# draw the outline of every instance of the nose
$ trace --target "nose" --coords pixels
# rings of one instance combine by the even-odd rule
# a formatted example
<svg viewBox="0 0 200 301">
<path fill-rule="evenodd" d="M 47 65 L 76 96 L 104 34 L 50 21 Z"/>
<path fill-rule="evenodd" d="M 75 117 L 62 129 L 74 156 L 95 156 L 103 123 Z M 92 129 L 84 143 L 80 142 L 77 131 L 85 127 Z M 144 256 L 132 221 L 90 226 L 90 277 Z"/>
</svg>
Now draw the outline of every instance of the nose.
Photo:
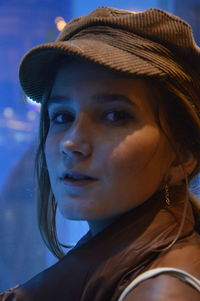
<svg viewBox="0 0 200 301">
<path fill-rule="evenodd" d="M 89 144 L 90 143 L 84 142 L 79 142 L 74 139 L 68 139 L 70 140 L 65 140 L 61 145 L 61 152 L 65 155 L 69 157 L 77 156 L 82 157 L 88 157 L 91 153 L 91 148 Z"/>
<path fill-rule="evenodd" d="M 60 149 L 61 153 L 67 157 L 71 158 L 76 157 L 87 157 L 91 155 L 92 151 L 91 134 L 89 130 L 90 127 L 86 121 L 82 120 L 82 121 L 75 122 L 75 124 L 70 128 L 72 129 L 68 129 L 60 143 Z"/>
</svg>

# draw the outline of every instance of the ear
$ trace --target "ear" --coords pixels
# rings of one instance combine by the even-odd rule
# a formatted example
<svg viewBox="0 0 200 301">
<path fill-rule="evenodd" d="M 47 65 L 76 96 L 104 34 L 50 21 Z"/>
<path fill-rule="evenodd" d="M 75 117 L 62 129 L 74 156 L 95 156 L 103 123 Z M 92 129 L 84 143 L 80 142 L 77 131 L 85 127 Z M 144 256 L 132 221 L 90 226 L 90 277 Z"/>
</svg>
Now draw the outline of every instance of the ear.
<svg viewBox="0 0 200 301">
<path fill-rule="evenodd" d="M 170 178 L 169 184 L 174 185 L 182 184 L 181 183 L 182 181 L 185 177 L 185 175 L 190 175 L 195 168 L 197 164 L 197 160 L 192 154 L 185 156 L 183 160 L 183 157 L 182 160 L 176 160 L 171 164 L 168 175 L 169 175 L 169 180 Z"/>
</svg>

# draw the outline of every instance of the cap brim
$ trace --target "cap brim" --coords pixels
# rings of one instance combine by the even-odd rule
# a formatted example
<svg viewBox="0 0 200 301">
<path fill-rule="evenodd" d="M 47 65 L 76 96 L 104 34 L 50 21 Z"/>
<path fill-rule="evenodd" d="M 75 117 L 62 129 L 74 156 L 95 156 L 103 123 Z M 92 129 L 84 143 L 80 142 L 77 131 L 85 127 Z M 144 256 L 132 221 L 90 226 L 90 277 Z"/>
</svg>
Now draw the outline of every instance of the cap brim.
<svg viewBox="0 0 200 301">
<path fill-rule="evenodd" d="M 154 64 L 152 64 L 152 61 L 163 59 L 156 53 L 149 52 L 149 57 L 143 54 L 141 49 L 141 54 L 134 54 L 101 41 L 84 39 L 73 40 L 48 43 L 35 47 L 24 56 L 20 65 L 19 74 L 20 82 L 23 89 L 28 96 L 35 101 L 41 102 L 43 96 L 49 85 L 51 85 L 58 65 L 61 59 L 68 56 L 72 56 L 82 58 L 95 63 L 106 67 L 110 69 L 130 74 L 152 76 L 165 76 L 166 74 L 163 70 Z"/>
</svg>

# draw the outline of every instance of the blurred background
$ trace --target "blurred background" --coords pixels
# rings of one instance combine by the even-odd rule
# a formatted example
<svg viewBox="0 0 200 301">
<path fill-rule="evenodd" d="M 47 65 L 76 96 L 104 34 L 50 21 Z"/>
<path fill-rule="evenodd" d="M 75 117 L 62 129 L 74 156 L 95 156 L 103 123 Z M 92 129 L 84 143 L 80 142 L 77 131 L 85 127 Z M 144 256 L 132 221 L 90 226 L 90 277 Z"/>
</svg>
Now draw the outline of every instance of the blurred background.
<svg viewBox="0 0 200 301">
<path fill-rule="evenodd" d="M 41 43 L 53 41 L 63 27 L 70 19 L 87 13 L 98 6 L 109 6 L 137 11 L 153 7 L 161 8 L 176 14 L 189 22 L 192 26 L 197 43 L 200 43 L 200 0 L 90 0 L 0 0 L 0 291 L 4 290 L 17 284 L 22 283 L 37 273 L 53 264 L 56 260 L 44 245 L 42 241 L 37 227 L 36 208 L 34 193 L 34 156 L 40 107 L 28 100 L 19 87 L 18 78 L 18 67 L 23 54 L 32 47 Z M 65 221 L 58 213 L 58 226 L 60 239 L 63 243 L 74 244 L 88 229 L 86 222 L 79 222 Z M 200 194 L 198 187 L 199 181 L 197 177 L 191 187 L 196 194 Z"/>
</svg>

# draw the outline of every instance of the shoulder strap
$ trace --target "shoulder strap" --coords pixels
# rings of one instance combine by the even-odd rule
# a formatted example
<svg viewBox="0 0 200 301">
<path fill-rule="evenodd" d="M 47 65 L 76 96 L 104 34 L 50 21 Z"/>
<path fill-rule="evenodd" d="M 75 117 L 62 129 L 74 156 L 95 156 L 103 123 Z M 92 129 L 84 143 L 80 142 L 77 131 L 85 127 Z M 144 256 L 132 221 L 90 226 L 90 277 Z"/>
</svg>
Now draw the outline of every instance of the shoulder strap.
<svg viewBox="0 0 200 301">
<path fill-rule="evenodd" d="M 130 291 L 132 290 L 138 285 L 142 282 L 150 278 L 157 276 L 161 274 L 165 274 L 173 276 L 187 283 L 194 288 L 200 293 L 200 280 L 199 280 L 190 274 L 184 271 L 179 269 L 166 267 L 161 267 L 163 268 L 157 268 L 149 270 L 141 274 L 132 281 L 124 290 L 120 296 L 118 300 L 119 301 L 123 301 Z"/>
</svg>

